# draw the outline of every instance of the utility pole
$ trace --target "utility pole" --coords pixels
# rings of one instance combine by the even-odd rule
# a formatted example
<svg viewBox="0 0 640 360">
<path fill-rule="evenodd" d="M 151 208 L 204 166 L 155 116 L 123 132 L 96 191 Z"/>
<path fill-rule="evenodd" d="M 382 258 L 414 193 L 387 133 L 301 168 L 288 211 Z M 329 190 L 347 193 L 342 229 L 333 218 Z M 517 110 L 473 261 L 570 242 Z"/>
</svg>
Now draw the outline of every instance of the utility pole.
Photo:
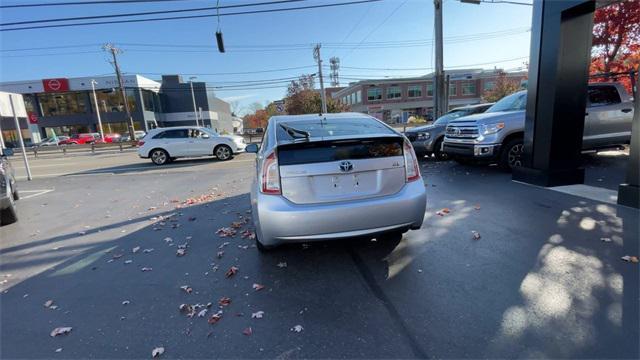
<svg viewBox="0 0 640 360">
<path fill-rule="evenodd" d="M 327 109 L 326 96 L 324 88 L 323 78 L 322 71 L 322 61 L 320 53 L 320 49 L 321 45 L 317 44 L 314 49 L 314 59 L 317 61 L 318 65 L 318 72 L 320 83 L 321 96 L 322 104 L 322 113 L 326 114 L 328 112 Z"/>
<path fill-rule="evenodd" d="M 127 100 L 125 88 L 120 69 L 117 60 L 117 54 L 121 54 L 122 50 L 116 47 L 112 43 L 108 43 L 103 46 L 103 50 L 107 51 L 111 53 L 113 58 L 113 65 L 114 65 L 118 82 L 121 92 L 123 101 L 129 124 L 129 134 L 132 141 L 136 140 L 134 124 L 129 105 Z"/>
<path fill-rule="evenodd" d="M 99 128 L 100 135 L 103 142 L 104 142 L 104 135 L 99 106 L 98 103 L 95 89 L 95 85 L 98 83 L 93 79 L 92 78 L 91 83 L 93 96 L 95 107 Z"/>
<path fill-rule="evenodd" d="M 193 80 L 197 78 L 198 77 L 193 76 L 189 78 L 190 87 L 191 91 L 193 106 L 193 110 L 195 118 L 196 124 L 196 126 L 199 126 L 198 118 L 198 114 L 196 104 L 193 85 Z"/>
<path fill-rule="evenodd" d="M 434 120 L 445 114 L 446 112 L 445 106 L 447 93 L 447 89 L 445 89 L 445 83 L 443 65 L 443 33 L 442 10 L 442 0 L 434 0 L 435 28 L 435 73 L 433 82 L 434 84 Z"/>
</svg>

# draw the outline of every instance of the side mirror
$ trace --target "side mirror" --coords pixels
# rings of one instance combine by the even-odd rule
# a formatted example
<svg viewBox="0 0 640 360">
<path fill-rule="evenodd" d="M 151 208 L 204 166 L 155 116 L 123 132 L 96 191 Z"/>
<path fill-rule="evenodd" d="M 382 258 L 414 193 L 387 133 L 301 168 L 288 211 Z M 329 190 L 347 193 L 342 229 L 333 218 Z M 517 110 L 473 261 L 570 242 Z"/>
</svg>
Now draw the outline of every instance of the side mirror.
<svg viewBox="0 0 640 360">
<path fill-rule="evenodd" d="M 13 156 L 14 154 L 14 153 L 13 149 L 9 148 L 3 148 L 2 151 L 2 156 Z"/>
<path fill-rule="evenodd" d="M 206 134 L 202 134 L 202 138 L 205 139 L 209 139 L 210 137 L 210 135 L 205 133 Z"/>
<path fill-rule="evenodd" d="M 246 152 L 249 153 L 257 153 L 259 150 L 259 145 L 257 144 L 251 143 L 253 144 L 248 144 L 245 149 Z"/>
</svg>

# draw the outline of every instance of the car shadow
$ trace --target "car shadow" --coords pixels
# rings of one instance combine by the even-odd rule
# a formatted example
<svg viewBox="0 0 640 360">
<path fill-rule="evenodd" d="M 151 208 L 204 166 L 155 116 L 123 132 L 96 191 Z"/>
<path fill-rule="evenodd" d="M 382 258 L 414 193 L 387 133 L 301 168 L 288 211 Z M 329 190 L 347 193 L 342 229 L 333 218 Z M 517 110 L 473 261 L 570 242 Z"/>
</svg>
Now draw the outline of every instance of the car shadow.
<svg viewBox="0 0 640 360">
<path fill-rule="evenodd" d="M 139 162 L 132 164 L 121 165 L 108 167 L 98 168 L 72 173 L 63 176 L 84 175 L 107 173 L 119 174 L 132 173 L 138 173 L 150 171 L 156 171 L 169 170 L 179 168 L 184 168 L 198 166 L 208 165 L 212 163 L 221 162 L 214 157 L 205 157 L 201 158 L 196 158 L 178 159 L 168 164 L 158 166 L 149 161 Z"/>
</svg>

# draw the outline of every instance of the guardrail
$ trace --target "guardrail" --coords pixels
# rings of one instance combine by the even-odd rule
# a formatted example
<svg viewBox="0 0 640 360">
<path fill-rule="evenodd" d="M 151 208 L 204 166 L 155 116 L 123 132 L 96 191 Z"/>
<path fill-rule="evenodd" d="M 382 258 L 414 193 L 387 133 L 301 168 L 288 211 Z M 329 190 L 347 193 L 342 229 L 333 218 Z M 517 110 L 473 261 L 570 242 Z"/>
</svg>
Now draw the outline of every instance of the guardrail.
<svg viewBox="0 0 640 360">
<path fill-rule="evenodd" d="M 76 153 L 89 152 L 93 154 L 97 151 L 108 150 L 118 150 L 122 152 L 127 149 L 132 149 L 137 147 L 137 141 L 132 141 L 130 142 L 123 142 L 99 144 L 69 145 L 47 146 L 34 146 L 30 148 L 35 158 L 37 158 L 39 154 L 50 154 L 61 153 L 66 156 L 69 153 Z"/>
</svg>

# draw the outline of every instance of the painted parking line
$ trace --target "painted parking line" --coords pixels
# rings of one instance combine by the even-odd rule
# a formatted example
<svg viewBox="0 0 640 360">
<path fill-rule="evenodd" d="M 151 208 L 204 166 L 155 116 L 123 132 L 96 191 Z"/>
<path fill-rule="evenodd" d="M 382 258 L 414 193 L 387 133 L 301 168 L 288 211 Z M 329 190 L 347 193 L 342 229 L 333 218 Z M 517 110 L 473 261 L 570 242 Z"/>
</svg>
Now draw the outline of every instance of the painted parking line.
<svg viewBox="0 0 640 360">
<path fill-rule="evenodd" d="M 21 201 L 27 199 L 46 194 L 47 193 L 54 191 L 54 189 L 42 189 L 38 190 L 19 190 L 20 194 L 29 193 L 33 193 L 25 196 L 23 195 L 20 196 Z"/>
</svg>

